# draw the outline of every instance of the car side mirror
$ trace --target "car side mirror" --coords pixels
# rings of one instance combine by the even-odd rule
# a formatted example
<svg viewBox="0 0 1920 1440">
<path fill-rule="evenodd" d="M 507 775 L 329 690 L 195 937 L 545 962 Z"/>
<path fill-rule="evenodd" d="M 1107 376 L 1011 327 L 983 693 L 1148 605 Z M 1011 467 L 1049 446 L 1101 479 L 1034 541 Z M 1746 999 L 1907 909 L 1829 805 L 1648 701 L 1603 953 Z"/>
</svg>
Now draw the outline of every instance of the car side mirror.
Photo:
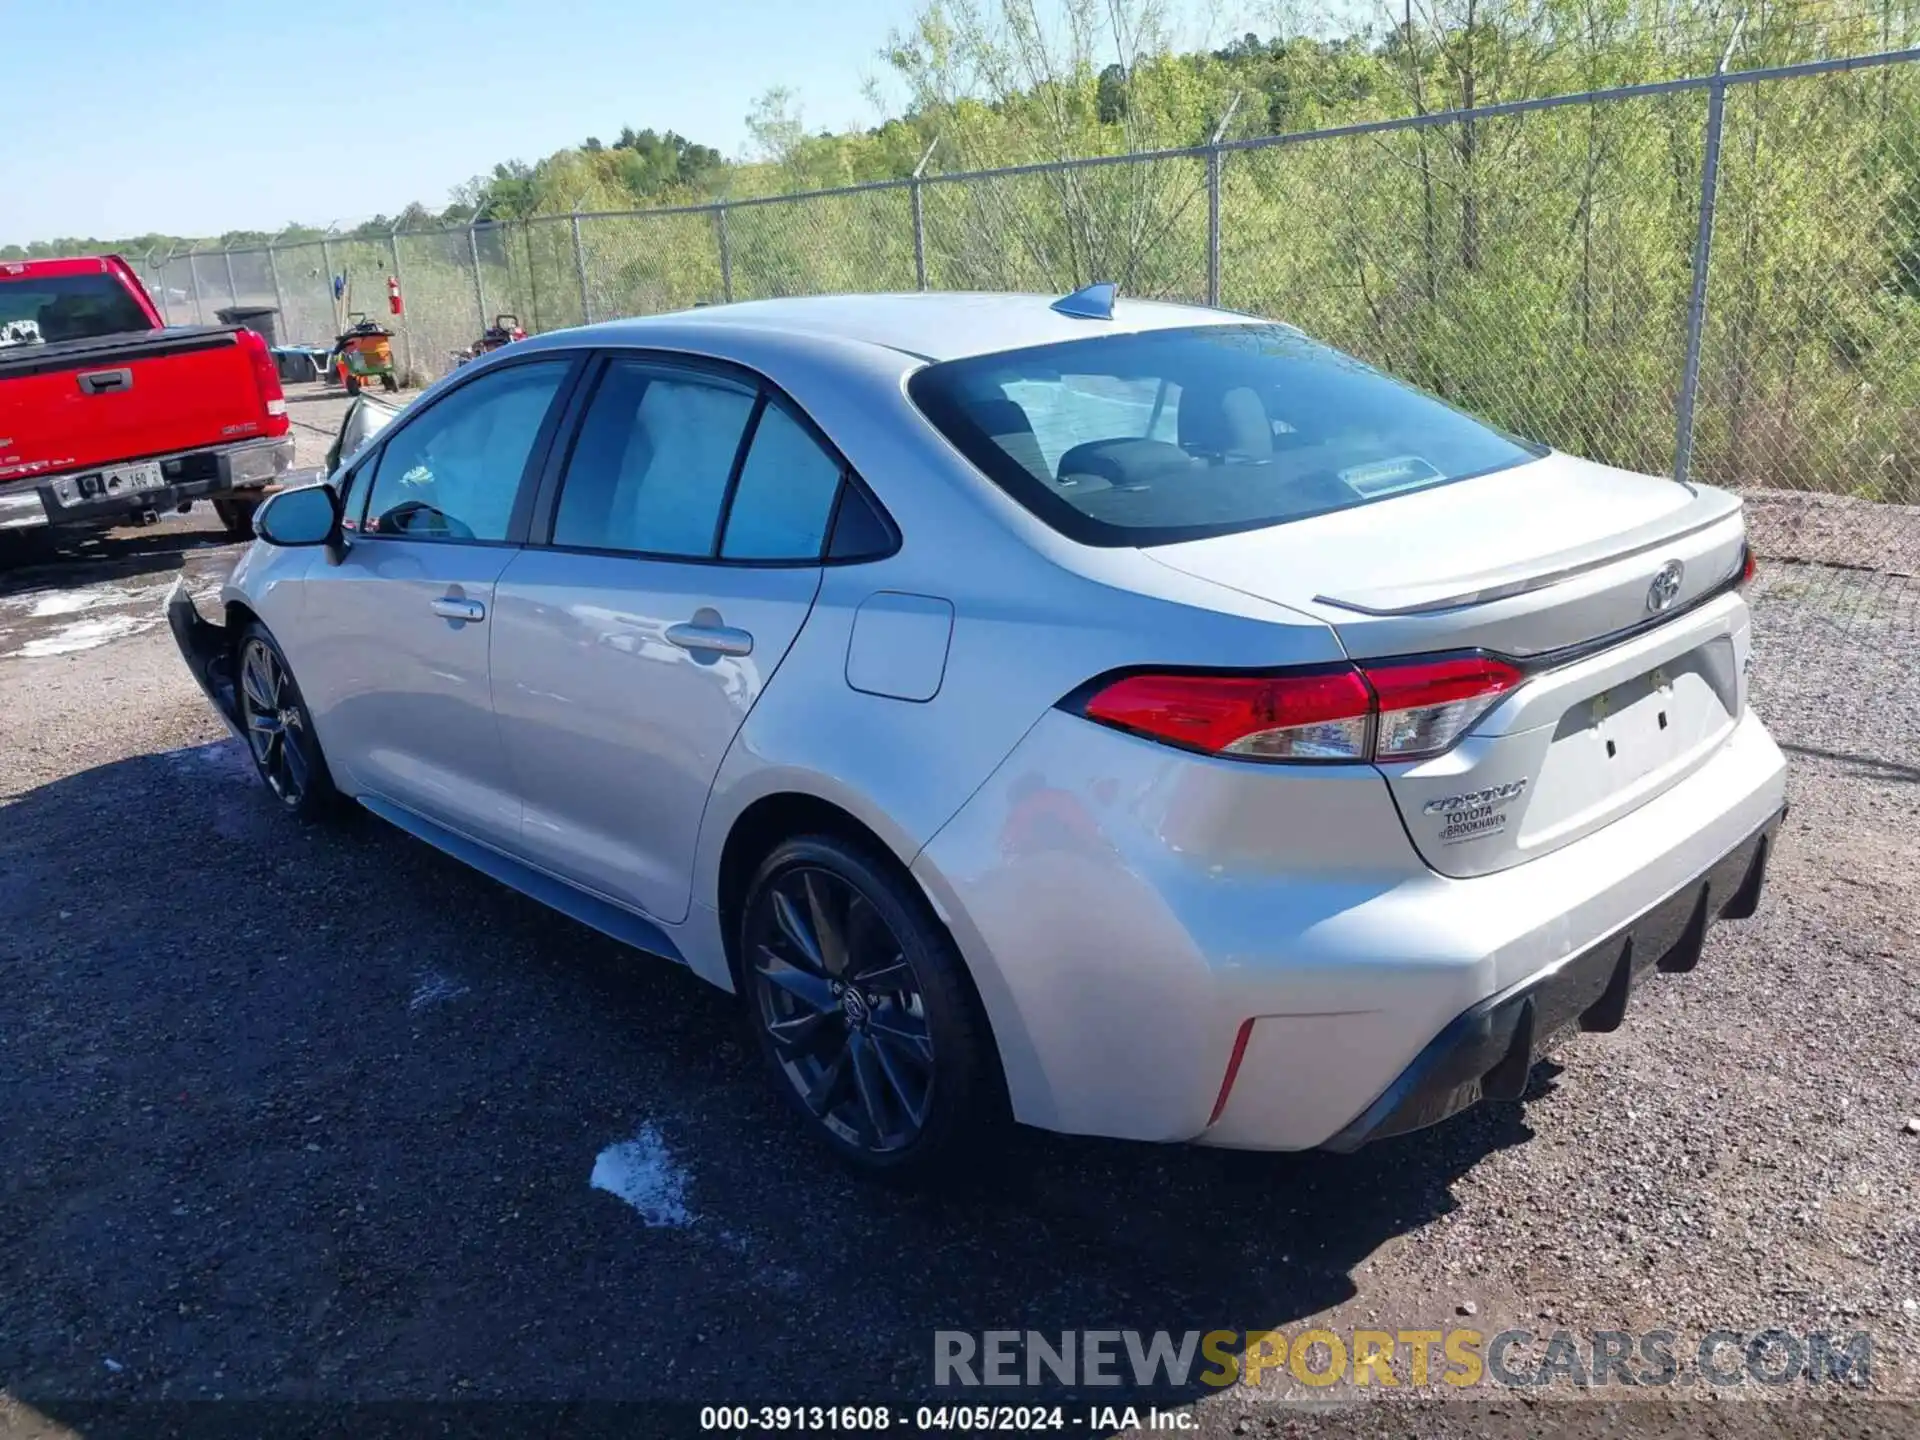
<svg viewBox="0 0 1920 1440">
<path fill-rule="evenodd" d="M 323 483 L 284 491 L 272 496 L 261 506 L 255 518 L 255 529 L 258 537 L 275 546 L 289 547 L 326 545 L 338 539 L 340 531 L 339 497 L 331 486 Z"/>
</svg>

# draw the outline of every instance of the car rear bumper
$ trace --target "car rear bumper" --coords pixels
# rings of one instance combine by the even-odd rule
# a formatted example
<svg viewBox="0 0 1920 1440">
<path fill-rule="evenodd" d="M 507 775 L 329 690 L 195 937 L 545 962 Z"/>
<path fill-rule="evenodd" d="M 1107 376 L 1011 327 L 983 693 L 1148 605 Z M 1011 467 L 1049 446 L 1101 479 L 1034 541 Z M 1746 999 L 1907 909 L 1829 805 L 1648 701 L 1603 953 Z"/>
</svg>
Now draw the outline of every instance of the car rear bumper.
<svg viewBox="0 0 1920 1440">
<path fill-rule="evenodd" d="M 56 482 L 83 478 L 71 474 L 0 487 L 0 529 L 20 530 L 45 526 L 112 523 L 132 515 L 176 509 L 197 499 L 220 497 L 236 491 L 256 490 L 283 480 L 294 465 L 294 442 L 290 434 L 146 458 L 160 464 L 166 484 L 154 489 L 77 499 L 63 504 Z M 91 471 L 84 474 L 88 479 L 101 472 Z"/>
<path fill-rule="evenodd" d="M 1757 910 L 1773 842 L 1785 814 L 1783 809 L 1701 875 L 1620 931 L 1457 1015 L 1367 1109 L 1323 1146 L 1344 1153 L 1373 1140 L 1424 1128 L 1486 1099 L 1518 1100 L 1524 1093 L 1533 1064 L 1568 1030 L 1611 1032 L 1622 1024 L 1633 989 L 1649 969 L 1685 973 L 1698 965 L 1708 927 L 1717 920 L 1747 918 Z"/>
<path fill-rule="evenodd" d="M 1362 767 L 1265 767 L 1186 754 L 1051 711 L 916 859 L 913 867 L 968 962 L 993 1028 L 1018 1118 L 1072 1133 L 1265 1149 L 1346 1147 L 1433 1121 L 1488 1092 L 1512 1090 L 1521 1022 L 1531 1016 L 1527 1055 L 1569 1016 L 1601 1026 L 1623 996 L 1613 990 L 1626 940 L 1634 941 L 1624 984 L 1666 955 L 1674 966 L 1697 947 L 1664 940 L 1677 908 L 1683 933 L 1706 893 L 1706 916 L 1737 914 L 1755 898 L 1758 841 L 1770 842 L 1785 802 L 1783 757 L 1751 712 L 1715 754 L 1682 782 L 1601 830 L 1534 860 L 1469 880 L 1440 876 L 1417 859 L 1379 773 Z"/>
</svg>

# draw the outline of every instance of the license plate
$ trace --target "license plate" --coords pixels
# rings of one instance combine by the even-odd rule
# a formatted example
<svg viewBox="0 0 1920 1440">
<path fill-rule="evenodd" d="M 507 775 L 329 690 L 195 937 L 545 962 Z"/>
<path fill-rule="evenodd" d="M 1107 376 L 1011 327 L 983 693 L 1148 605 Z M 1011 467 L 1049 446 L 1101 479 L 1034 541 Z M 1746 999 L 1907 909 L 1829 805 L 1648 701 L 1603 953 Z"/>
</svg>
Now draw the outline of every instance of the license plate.
<svg viewBox="0 0 1920 1440">
<path fill-rule="evenodd" d="M 101 492 L 107 496 L 132 493 L 161 488 L 164 483 L 160 465 L 156 462 L 144 462 L 138 464 L 110 467 L 101 472 Z"/>
</svg>

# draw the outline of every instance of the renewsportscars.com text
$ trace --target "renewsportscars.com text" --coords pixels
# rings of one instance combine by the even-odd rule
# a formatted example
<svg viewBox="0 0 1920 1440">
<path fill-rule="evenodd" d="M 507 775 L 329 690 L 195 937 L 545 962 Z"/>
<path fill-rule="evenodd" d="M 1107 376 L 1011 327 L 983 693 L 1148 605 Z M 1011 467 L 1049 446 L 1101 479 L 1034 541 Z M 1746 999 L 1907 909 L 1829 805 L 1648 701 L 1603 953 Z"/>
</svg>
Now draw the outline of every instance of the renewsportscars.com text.
<svg viewBox="0 0 1920 1440">
<path fill-rule="evenodd" d="M 933 1384 L 944 1387 L 1045 1386 L 1215 1387 L 1292 1380 L 1311 1387 L 1548 1386 L 1596 1387 L 1866 1385 L 1870 1381 L 1873 1345 L 1869 1333 L 1713 1330 L 1690 1338 L 1674 1330 L 1498 1331 L 1452 1327 L 1398 1330 L 1305 1328 L 1290 1332 L 1092 1330 L 1055 1332 L 1003 1330 L 934 1332 Z"/>
</svg>

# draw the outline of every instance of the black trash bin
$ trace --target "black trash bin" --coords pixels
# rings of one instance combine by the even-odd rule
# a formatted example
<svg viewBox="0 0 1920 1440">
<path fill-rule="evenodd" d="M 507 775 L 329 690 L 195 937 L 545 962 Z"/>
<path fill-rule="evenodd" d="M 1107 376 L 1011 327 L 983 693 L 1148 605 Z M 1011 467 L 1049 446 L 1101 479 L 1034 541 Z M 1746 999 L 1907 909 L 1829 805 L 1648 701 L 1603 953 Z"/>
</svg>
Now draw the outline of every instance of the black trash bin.
<svg viewBox="0 0 1920 1440">
<path fill-rule="evenodd" d="M 270 350 L 278 347 L 277 326 L 278 309 L 274 307 L 238 306 L 216 310 L 216 315 L 221 324 L 242 326 L 260 334 L 265 339 Z"/>
</svg>

